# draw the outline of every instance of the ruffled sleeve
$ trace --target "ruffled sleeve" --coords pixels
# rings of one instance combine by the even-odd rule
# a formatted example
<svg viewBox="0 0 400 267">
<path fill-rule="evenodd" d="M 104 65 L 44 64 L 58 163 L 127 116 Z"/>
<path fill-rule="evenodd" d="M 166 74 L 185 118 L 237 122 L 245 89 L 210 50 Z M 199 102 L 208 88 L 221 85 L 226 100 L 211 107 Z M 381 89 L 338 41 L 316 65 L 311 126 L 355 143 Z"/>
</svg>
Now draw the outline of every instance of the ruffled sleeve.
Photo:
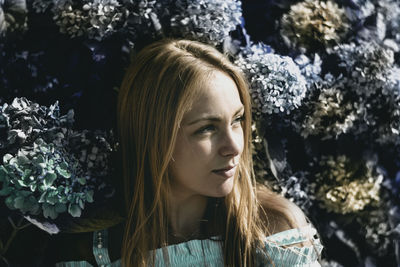
<svg viewBox="0 0 400 267">
<path fill-rule="evenodd" d="M 266 237 L 265 242 L 265 251 L 260 251 L 258 259 L 258 266 L 265 266 L 272 261 L 275 266 L 300 266 L 304 267 L 308 266 L 313 267 L 320 266 L 318 260 L 323 248 L 320 241 L 316 236 L 317 232 L 315 228 L 313 228 L 311 224 L 304 227 L 291 229 Z M 299 246 L 299 244 L 304 242 L 311 243 L 311 245 Z"/>
</svg>

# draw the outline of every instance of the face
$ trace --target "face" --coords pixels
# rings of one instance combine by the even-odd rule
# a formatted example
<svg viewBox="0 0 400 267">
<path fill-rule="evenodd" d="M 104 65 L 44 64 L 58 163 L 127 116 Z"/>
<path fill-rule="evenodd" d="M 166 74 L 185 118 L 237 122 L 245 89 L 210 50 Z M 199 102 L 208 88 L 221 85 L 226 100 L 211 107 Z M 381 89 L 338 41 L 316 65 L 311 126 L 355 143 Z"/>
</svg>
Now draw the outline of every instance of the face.
<svg viewBox="0 0 400 267">
<path fill-rule="evenodd" d="M 171 164 L 172 178 L 172 192 L 183 196 L 198 195 L 213 197 L 222 197 L 231 192 L 240 157 L 243 150 L 244 140 L 242 125 L 244 110 L 236 85 L 230 76 L 215 70 L 188 112 L 184 116 L 178 134 Z"/>
</svg>

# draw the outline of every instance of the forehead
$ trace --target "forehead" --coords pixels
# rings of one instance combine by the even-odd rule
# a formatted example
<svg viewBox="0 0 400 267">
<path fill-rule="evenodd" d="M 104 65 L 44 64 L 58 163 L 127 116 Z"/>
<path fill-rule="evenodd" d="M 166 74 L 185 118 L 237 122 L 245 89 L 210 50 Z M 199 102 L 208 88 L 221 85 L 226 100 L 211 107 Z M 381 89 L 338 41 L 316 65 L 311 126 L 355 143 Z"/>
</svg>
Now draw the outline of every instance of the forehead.
<svg viewBox="0 0 400 267">
<path fill-rule="evenodd" d="M 226 74 L 220 71 L 214 71 L 209 77 L 209 78 L 202 86 L 199 91 L 199 93 L 193 101 L 192 105 L 188 112 L 185 113 L 184 117 L 184 121 L 190 118 L 193 118 L 203 114 L 216 115 L 222 116 L 226 114 L 234 113 L 243 105 L 240 97 L 238 89 L 233 79 Z"/>
</svg>

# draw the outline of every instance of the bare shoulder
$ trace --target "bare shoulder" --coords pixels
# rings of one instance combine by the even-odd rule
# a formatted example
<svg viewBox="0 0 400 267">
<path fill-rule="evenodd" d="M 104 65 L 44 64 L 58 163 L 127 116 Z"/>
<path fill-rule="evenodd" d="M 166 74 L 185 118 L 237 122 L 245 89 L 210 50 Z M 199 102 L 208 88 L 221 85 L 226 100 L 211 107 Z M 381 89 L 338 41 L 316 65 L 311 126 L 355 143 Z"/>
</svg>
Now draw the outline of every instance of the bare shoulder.
<svg viewBox="0 0 400 267">
<path fill-rule="evenodd" d="M 287 230 L 295 228 L 307 226 L 308 225 L 308 221 L 303 211 L 294 203 L 264 186 L 258 186 L 257 189 L 257 198 L 260 204 L 260 216 L 262 221 L 263 221 L 267 231 L 266 235 L 270 235 Z"/>
</svg>

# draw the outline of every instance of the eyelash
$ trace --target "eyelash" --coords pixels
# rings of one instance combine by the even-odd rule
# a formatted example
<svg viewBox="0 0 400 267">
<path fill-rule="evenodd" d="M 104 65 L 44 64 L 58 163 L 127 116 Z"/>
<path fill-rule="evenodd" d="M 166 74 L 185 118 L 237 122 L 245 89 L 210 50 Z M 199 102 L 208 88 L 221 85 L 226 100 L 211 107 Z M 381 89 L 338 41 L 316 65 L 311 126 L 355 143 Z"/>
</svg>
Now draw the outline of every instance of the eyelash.
<svg viewBox="0 0 400 267">
<path fill-rule="evenodd" d="M 207 125 L 194 132 L 197 134 L 204 134 L 215 129 L 215 126 L 213 125 Z M 238 117 L 232 122 L 236 123 L 239 122 L 240 124 L 243 120 L 244 122 L 244 115 Z"/>
</svg>

